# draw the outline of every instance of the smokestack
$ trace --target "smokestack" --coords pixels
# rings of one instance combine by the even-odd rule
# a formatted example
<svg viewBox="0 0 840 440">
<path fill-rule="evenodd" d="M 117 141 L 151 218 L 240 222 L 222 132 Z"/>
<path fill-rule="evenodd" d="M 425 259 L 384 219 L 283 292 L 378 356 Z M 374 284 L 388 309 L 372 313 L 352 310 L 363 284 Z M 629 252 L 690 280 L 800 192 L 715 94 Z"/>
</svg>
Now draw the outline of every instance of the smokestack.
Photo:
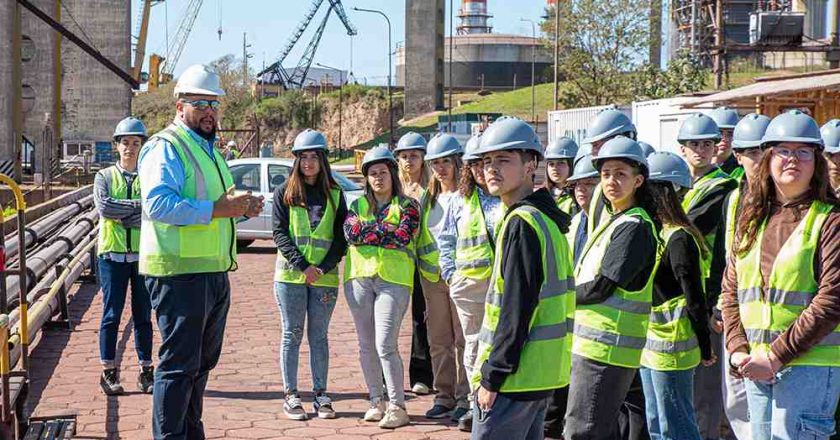
<svg viewBox="0 0 840 440">
<path fill-rule="evenodd" d="M 458 14 L 460 21 L 457 30 L 457 35 L 476 34 L 486 34 L 492 32 L 492 27 L 488 25 L 488 21 L 492 16 L 488 14 L 487 0 L 462 0 L 461 8 Z"/>
</svg>

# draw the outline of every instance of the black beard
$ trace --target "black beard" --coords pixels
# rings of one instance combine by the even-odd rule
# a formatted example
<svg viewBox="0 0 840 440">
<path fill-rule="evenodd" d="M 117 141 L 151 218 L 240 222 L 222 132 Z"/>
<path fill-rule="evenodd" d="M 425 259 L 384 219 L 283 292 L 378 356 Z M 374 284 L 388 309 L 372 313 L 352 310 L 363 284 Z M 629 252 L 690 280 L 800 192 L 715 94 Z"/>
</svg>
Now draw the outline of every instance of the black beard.
<svg viewBox="0 0 840 440">
<path fill-rule="evenodd" d="M 197 134 L 203 138 L 208 141 L 212 141 L 215 139 L 216 135 L 216 130 L 215 126 L 212 130 L 208 131 L 210 132 L 202 130 L 200 127 L 196 127 L 194 130 Z"/>
</svg>

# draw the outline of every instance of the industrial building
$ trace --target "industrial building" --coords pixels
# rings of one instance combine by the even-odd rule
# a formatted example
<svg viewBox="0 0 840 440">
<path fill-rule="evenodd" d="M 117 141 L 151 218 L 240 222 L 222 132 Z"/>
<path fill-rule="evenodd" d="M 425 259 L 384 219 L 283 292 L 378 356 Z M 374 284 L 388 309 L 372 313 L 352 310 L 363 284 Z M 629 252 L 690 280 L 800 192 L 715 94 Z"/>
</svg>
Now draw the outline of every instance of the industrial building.
<svg viewBox="0 0 840 440">
<path fill-rule="evenodd" d="M 533 60 L 537 83 L 549 81 L 551 77 L 548 71 L 553 64 L 553 54 L 543 46 L 541 39 L 527 36 L 500 34 L 493 33 L 490 23 L 491 16 L 486 0 L 462 0 L 460 8 L 455 15 L 459 22 L 456 35 L 440 39 L 438 44 L 442 44 L 443 86 L 449 87 L 451 66 L 451 79 L 453 88 L 466 89 L 509 89 L 530 85 Z M 414 51 L 417 39 L 429 40 L 429 35 L 436 35 L 436 30 L 445 23 L 439 19 L 449 17 L 441 7 L 431 15 L 439 20 L 423 20 L 423 27 L 407 19 L 405 46 L 396 48 L 396 85 L 411 87 L 405 80 L 419 74 L 414 69 L 414 61 L 406 63 L 406 54 L 410 52 L 413 59 L 418 56 Z M 406 0 L 407 15 L 417 8 L 418 1 Z"/>
<path fill-rule="evenodd" d="M 0 9 L 0 86 L 10 90 L 19 89 L 22 97 L 20 112 L 15 111 L 15 97 L 3 93 L 0 100 L 0 172 L 14 175 L 14 158 L 21 153 L 25 172 L 41 172 L 43 158 L 51 157 L 54 167 L 59 159 L 81 154 L 86 150 L 95 158 L 97 151 L 110 155 L 112 130 L 118 121 L 129 114 L 132 94 L 130 86 L 91 58 L 75 45 L 62 39 L 50 26 L 14 1 L 4 1 Z M 98 48 L 104 56 L 125 70 L 130 68 L 131 41 L 130 34 L 130 2 L 115 2 L 104 0 L 29 0 L 32 5 L 73 32 L 83 34 L 88 43 Z M 20 19 L 19 39 L 15 38 L 16 14 Z M 15 62 L 14 54 L 17 44 L 21 55 L 20 64 Z M 16 113 L 20 119 L 15 121 Z"/>
</svg>

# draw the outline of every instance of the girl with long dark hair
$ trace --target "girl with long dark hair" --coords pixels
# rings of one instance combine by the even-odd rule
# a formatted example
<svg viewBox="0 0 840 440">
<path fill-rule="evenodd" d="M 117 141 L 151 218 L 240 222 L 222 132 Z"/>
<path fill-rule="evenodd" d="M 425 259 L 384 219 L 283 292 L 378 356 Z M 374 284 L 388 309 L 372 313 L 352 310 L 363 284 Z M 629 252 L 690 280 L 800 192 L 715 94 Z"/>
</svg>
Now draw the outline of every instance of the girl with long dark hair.
<svg viewBox="0 0 840 440">
<path fill-rule="evenodd" d="M 403 195 L 395 158 L 387 146 L 379 146 L 367 151 L 362 163 L 362 172 L 366 179 L 365 196 L 352 202 L 343 229 L 349 245 L 344 271 L 345 283 L 345 296 L 353 317 L 359 342 L 360 360 L 370 397 L 370 406 L 364 417 L 364 421 L 378 421 L 381 428 L 392 429 L 409 424 L 403 388 L 403 363 L 399 353 L 398 338 L 402 320 L 408 308 L 415 277 L 415 239 L 420 223 L 419 209 L 413 200 Z M 387 389 L 388 404 L 386 409 L 383 386 L 383 373 Z"/>
<path fill-rule="evenodd" d="M 555 199 L 559 208 L 564 212 L 570 215 L 574 215 L 577 207 L 573 195 L 567 186 L 567 180 L 572 174 L 574 159 L 578 152 L 578 146 L 575 141 L 567 137 L 562 137 L 556 139 L 548 144 L 544 153 L 546 162 L 545 169 L 545 187 Z"/>
<path fill-rule="evenodd" d="M 293 168 L 288 180 L 274 191 L 273 236 L 278 249 L 274 279 L 276 300 L 282 316 L 283 338 L 280 360 L 285 390 L 284 414 L 291 420 L 305 420 L 309 417 L 303 407 L 298 390 L 298 359 L 305 326 L 310 349 L 310 366 L 312 374 L 314 398 L 313 406 L 318 417 L 328 419 L 336 417 L 327 393 L 329 357 L 328 334 L 331 317 L 336 303 L 339 279 L 337 265 L 345 254 L 347 246 L 342 227 L 347 211 L 343 193 L 333 178 L 327 156 L 327 144 L 323 133 L 308 129 L 297 135 L 292 151 L 295 156 Z"/>
<path fill-rule="evenodd" d="M 702 440 L 694 413 L 693 400 L 695 367 L 701 363 L 708 366 L 716 361 L 710 340 L 709 318 L 703 283 L 707 267 L 703 262 L 709 252 L 702 234 L 689 220 L 681 205 L 681 195 L 692 186 L 692 179 L 688 165 L 677 155 L 667 152 L 657 152 L 647 157 L 650 170 L 649 192 L 658 209 L 657 216 L 662 225 L 660 235 L 664 248 L 654 280 L 650 316 L 645 347 L 642 353 L 640 374 L 644 393 L 648 428 L 651 438 L 667 440 L 675 439 Z"/>
<path fill-rule="evenodd" d="M 619 136 L 606 142 L 601 148 L 593 164 L 600 174 L 603 194 L 609 205 L 611 216 L 590 234 L 575 271 L 577 305 L 572 352 L 572 372 L 566 416 L 565 439 L 612 439 L 620 409 L 639 368 L 649 320 L 654 275 L 658 261 L 658 229 L 655 215 L 656 209 L 648 190 L 648 165 L 641 146 L 630 138 Z"/>
</svg>

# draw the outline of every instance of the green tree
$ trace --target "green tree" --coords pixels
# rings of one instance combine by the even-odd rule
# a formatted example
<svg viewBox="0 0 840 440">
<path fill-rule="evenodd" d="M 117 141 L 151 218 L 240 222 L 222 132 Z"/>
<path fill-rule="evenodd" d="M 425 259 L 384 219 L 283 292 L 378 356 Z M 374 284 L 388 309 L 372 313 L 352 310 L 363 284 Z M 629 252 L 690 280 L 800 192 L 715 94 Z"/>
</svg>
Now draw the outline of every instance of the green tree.
<svg viewBox="0 0 840 440">
<path fill-rule="evenodd" d="M 667 70 L 661 70 L 659 66 L 655 66 L 648 64 L 641 70 L 633 82 L 636 98 L 660 99 L 701 90 L 705 87 L 709 72 L 701 64 L 697 58 L 692 56 L 688 52 L 683 52 L 669 62 Z"/>
<path fill-rule="evenodd" d="M 561 76 L 567 83 L 560 96 L 561 104 L 568 107 L 579 106 L 604 105 L 632 99 L 632 79 L 628 74 L 638 69 L 645 61 L 649 40 L 649 3 L 636 0 L 568 0 L 556 2 L 559 6 L 559 44 L 562 50 L 558 68 Z M 554 10 L 550 10 L 548 19 L 543 22 L 542 27 L 552 45 L 555 31 Z"/>
</svg>

